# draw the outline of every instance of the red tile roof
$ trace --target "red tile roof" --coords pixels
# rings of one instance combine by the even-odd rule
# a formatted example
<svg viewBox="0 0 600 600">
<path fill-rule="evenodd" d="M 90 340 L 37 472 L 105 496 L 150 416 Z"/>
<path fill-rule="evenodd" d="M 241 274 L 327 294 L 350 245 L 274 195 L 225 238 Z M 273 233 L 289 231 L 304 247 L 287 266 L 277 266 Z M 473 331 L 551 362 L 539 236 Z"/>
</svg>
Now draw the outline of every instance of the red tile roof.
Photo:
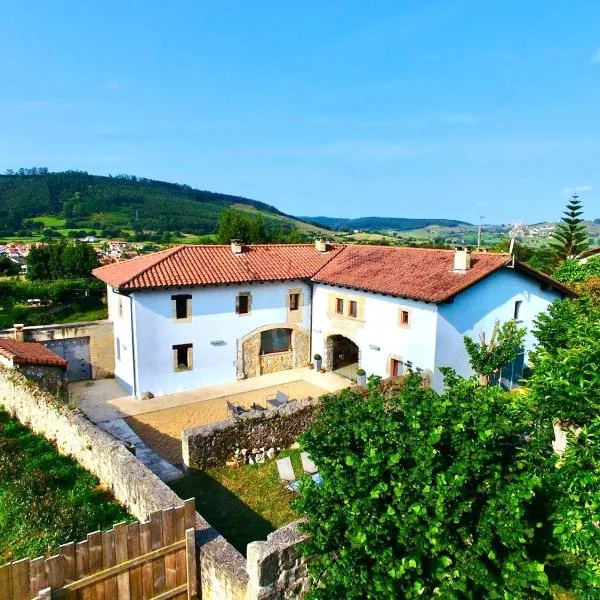
<svg viewBox="0 0 600 600">
<path fill-rule="evenodd" d="M 330 245 L 328 251 L 324 253 L 317 251 L 314 244 L 245 245 L 243 253 L 235 255 L 229 245 L 190 245 L 180 246 L 131 260 L 104 266 L 94 269 L 93 274 L 114 288 L 128 291 L 179 286 L 197 286 L 283 280 L 310 279 L 317 271 L 342 250 L 342 246 Z"/>
<path fill-rule="evenodd" d="M 324 283 L 437 303 L 446 301 L 485 277 L 506 265 L 510 260 L 510 255 L 491 253 L 472 253 L 471 258 L 471 268 L 463 274 L 454 271 L 454 250 L 352 245 L 347 246 L 343 253 L 324 267 L 315 276 L 313 280 Z"/>
<path fill-rule="evenodd" d="M 243 254 L 235 255 L 229 246 L 201 245 L 180 246 L 150 255 L 97 268 L 92 272 L 112 287 L 127 291 L 173 287 L 199 286 L 242 283 L 257 281 L 278 281 L 304 279 L 350 288 L 438 303 L 447 301 L 480 280 L 507 265 L 511 259 L 510 254 L 482 253 L 471 253 L 471 268 L 465 273 L 454 272 L 454 250 L 358 245 L 330 245 L 327 253 L 319 253 L 313 244 L 285 245 L 245 245 Z M 518 270 L 551 285 L 564 294 L 572 295 L 571 291 L 549 277 L 517 264 Z"/>
<path fill-rule="evenodd" d="M 42 344 L 33 342 L 23 342 L 7 339 L 0 339 L 0 354 L 12 360 L 17 364 L 30 364 L 67 367 L 67 361 L 50 350 Z"/>
</svg>

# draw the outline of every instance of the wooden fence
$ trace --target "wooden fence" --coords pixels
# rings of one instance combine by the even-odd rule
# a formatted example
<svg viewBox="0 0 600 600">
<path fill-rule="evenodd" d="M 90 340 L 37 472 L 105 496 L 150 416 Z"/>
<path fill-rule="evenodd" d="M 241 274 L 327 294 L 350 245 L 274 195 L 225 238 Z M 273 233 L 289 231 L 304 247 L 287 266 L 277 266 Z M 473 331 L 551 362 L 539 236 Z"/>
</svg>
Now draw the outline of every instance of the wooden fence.
<svg viewBox="0 0 600 600">
<path fill-rule="evenodd" d="M 145 523 L 118 524 L 111 531 L 90 533 L 85 541 L 61 545 L 59 554 L 48 558 L 24 559 L 0 567 L 0 600 L 168 600 L 196 600 L 198 595 L 195 540 L 195 508 L 193 499 L 185 501 L 183 506 L 154 512 Z"/>
</svg>

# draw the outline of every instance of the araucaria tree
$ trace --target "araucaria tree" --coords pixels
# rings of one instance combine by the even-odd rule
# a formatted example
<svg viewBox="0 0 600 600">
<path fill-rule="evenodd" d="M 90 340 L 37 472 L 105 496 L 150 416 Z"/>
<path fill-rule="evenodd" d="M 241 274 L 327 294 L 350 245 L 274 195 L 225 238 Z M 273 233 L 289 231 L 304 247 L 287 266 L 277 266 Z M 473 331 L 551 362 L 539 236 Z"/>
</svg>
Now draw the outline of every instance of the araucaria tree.
<svg viewBox="0 0 600 600">
<path fill-rule="evenodd" d="M 588 246 L 588 240 L 587 229 L 581 216 L 583 213 L 582 203 L 577 194 L 573 194 L 572 198 L 567 205 L 567 209 L 564 213 L 565 217 L 563 217 L 551 236 L 553 239 L 551 243 L 558 255 L 562 260 L 577 258 Z"/>
<path fill-rule="evenodd" d="M 441 396 L 425 385 L 420 373 L 410 373 L 398 395 L 388 399 L 374 377 L 370 380 L 367 396 L 353 388 L 325 398 L 312 428 L 303 436 L 302 443 L 318 466 L 325 482 L 319 488 L 308 481 L 302 485 L 297 507 L 309 518 L 304 528 L 309 537 L 303 550 L 313 557 L 308 567 L 313 580 L 312 599 L 421 599 L 425 598 L 492 599 L 545 597 L 549 586 L 542 562 L 528 552 L 539 532 L 531 518 L 533 501 L 541 482 L 532 468 L 528 445 L 521 443 L 529 430 L 519 428 L 518 406 L 499 387 L 481 387 L 475 379 L 465 380 L 446 370 L 446 391 Z"/>
</svg>

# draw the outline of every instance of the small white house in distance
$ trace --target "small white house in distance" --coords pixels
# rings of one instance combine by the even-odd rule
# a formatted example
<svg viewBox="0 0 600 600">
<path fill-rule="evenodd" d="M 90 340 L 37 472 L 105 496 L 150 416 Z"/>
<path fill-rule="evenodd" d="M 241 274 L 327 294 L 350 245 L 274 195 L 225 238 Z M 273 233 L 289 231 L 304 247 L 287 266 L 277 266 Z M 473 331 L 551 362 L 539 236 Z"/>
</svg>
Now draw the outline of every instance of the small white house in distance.
<svg viewBox="0 0 600 600">
<path fill-rule="evenodd" d="M 93 273 L 108 285 L 109 318 L 114 322 L 116 377 L 126 389 L 139 398 L 147 392 L 159 395 L 230 382 L 280 370 L 307 366 L 315 354 L 322 355 L 324 367 L 354 379 L 358 368 L 383 377 L 400 375 L 408 361 L 430 374 L 435 388 L 444 386 L 439 367 L 450 366 L 466 377 L 472 373 L 462 339 L 466 334 L 476 339 L 483 330 L 489 335 L 496 321 L 517 320 L 530 330 L 535 317 L 555 299 L 572 293 L 567 287 L 503 254 L 379 246 L 335 245 L 318 239 L 315 244 L 246 246 L 236 240 L 229 246 L 182 246 L 98 268 Z M 510 365 L 503 374 L 507 384 L 518 378 L 534 341 L 529 334 L 520 364 Z"/>
</svg>

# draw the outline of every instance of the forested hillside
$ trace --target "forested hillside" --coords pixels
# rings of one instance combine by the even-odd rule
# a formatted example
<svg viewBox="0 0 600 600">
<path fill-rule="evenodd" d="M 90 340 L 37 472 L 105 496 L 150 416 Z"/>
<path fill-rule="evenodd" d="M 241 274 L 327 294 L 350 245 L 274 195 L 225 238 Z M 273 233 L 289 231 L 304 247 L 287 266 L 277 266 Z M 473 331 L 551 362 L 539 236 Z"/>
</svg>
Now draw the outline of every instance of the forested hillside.
<svg viewBox="0 0 600 600">
<path fill-rule="evenodd" d="M 34 232 L 49 223 L 35 217 L 54 216 L 63 219 L 62 228 L 89 230 L 116 235 L 115 230 L 170 232 L 201 234 L 213 233 L 217 230 L 219 218 L 224 209 L 233 206 L 263 213 L 267 229 L 288 232 L 298 226 L 298 222 L 265 203 L 240 197 L 198 190 L 189 186 L 123 175 L 115 176 L 98 176 L 79 171 L 49 172 L 43 168 L 33 168 L 0 175 L 0 236 L 23 235 Z"/>
<path fill-rule="evenodd" d="M 452 227 L 471 224 L 463 221 L 444 219 L 389 218 L 385 217 L 363 217 L 352 219 L 332 217 L 316 216 L 318 217 L 298 217 L 302 220 L 319 226 L 341 231 L 361 230 L 376 231 L 388 230 L 403 231 L 417 229 L 434 225 L 448 227 Z"/>
</svg>

